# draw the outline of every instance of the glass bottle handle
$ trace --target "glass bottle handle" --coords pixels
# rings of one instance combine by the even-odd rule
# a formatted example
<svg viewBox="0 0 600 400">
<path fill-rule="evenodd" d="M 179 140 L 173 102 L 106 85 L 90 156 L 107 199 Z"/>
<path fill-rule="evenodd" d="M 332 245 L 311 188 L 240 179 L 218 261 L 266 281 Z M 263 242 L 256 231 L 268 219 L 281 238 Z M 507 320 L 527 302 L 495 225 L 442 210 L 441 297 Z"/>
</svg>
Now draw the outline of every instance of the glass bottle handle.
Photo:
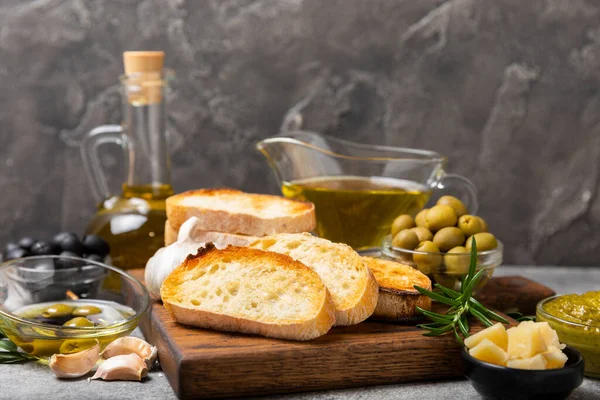
<svg viewBox="0 0 600 400">
<path fill-rule="evenodd" d="M 450 186 L 460 188 L 461 193 L 458 197 L 462 200 L 471 215 L 477 215 L 479 205 L 478 200 L 477 188 L 475 186 L 470 180 L 460 175 L 456 174 L 445 173 L 443 177 L 437 185 L 437 189 L 445 189 L 446 186 Z"/>
<path fill-rule="evenodd" d="M 85 171 L 94 196 L 98 204 L 111 196 L 99 155 L 99 146 L 106 144 L 116 144 L 120 146 L 124 149 L 127 147 L 127 140 L 126 136 L 121 125 L 104 125 L 95 128 L 89 132 L 83 139 L 81 149 L 81 155 Z"/>
</svg>

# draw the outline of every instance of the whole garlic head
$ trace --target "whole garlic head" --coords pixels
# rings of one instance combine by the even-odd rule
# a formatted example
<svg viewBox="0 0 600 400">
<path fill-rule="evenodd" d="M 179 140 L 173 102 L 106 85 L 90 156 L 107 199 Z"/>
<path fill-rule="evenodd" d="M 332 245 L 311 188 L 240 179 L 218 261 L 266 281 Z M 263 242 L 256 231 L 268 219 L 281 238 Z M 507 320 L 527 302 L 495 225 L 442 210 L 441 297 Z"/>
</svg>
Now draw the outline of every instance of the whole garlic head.
<svg viewBox="0 0 600 400">
<path fill-rule="evenodd" d="M 192 234 L 198 222 L 197 217 L 190 217 L 180 228 L 177 241 L 166 247 L 161 248 L 148 261 L 145 268 L 145 282 L 148 290 L 153 298 L 160 299 L 160 289 L 163 282 L 172 271 L 183 262 L 189 254 L 195 254 L 199 248 L 206 244 L 203 242 L 197 242 L 192 239 Z"/>
</svg>

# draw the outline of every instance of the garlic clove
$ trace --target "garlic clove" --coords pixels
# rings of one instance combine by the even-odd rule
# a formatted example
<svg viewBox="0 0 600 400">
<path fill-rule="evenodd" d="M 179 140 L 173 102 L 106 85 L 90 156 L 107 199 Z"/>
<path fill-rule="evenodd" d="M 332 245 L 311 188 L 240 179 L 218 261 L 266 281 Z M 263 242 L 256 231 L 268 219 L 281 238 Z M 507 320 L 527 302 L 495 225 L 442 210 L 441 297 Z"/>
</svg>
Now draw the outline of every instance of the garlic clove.
<svg viewBox="0 0 600 400">
<path fill-rule="evenodd" d="M 54 374 L 59 378 L 76 378 L 85 375 L 91 371 L 100 357 L 100 343 L 96 340 L 94 346 L 85 350 L 76 353 L 66 354 L 55 354 L 50 357 L 49 365 Z"/>
<path fill-rule="evenodd" d="M 189 254 L 196 254 L 198 248 L 205 246 L 205 242 L 197 242 L 192 239 L 191 235 L 199 221 L 197 217 L 191 217 L 183 223 L 180 228 L 177 241 L 166 247 L 160 248 L 148 261 L 145 268 L 145 284 L 151 296 L 156 299 L 160 299 L 160 289 L 163 282 L 171 272 L 183 262 Z"/>
<path fill-rule="evenodd" d="M 192 234 L 198 224 L 200 220 L 196 217 L 190 217 L 181 225 L 178 233 L 178 237 L 177 242 L 181 243 L 186 241 L 192 238 Z"/>
<path fill-rule="evenodd" d="M 145 362 L 137 354 L 128 354 L 126 355 L 119 355 L 112 357 L 101 363 L 91 380 L 100 379 L 109 381 L 112 380 L 138 381 L 147 376 L 148 370 Z"/>
<path fill-rule="evenodd" d="M 147 342 L 139 338 L 132 336 L 127 336 L 115 340 L 107 346 L 102 354 L 103 359 L 108 359 L 120 355 L 135 354 L 144 360 L 149 371 L 151 369 L 157 357 L 157 348 L 151 345 Z"/>
</svg>

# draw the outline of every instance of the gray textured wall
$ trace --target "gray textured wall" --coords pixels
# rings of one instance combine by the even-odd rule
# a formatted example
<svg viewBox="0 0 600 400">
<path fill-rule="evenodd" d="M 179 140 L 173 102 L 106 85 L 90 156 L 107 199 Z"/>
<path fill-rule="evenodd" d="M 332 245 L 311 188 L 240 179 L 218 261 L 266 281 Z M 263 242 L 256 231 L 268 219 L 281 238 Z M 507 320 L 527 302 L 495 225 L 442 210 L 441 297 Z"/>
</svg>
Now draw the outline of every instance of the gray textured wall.
<svg viewBox="0 0 600 400">
<path fill-rule="evenodd" d="M 482 214 L 505 244 L 507 263 L 600 265 L 600 201 L 599 192 L 600 151 L 600 0 L 187 0 L 110 0 L 0 0 L 0 243 L 25 233 L 43 237 L 62 228 L 81 231 L 95 208 L 82 169 L 77 147 L 82 134 L 98 124 L 120 122 L 120 103 L 116 78 L 122 72 L 121 54 L 124 50 L 163 49 L 178 77 L 170 103 L 170 137 L 173 150 L 174 183 L 177 190 L 207 186 L 227 185 L 253 191 L 277 191 L 273 180 L 264 180 L 269 168 L 252 147 L 256 140 L 276 133 L 284 115 L 295 106 L 302 110 L 305 127 L 358 141 L 434 149 L 450 157 L 448 169 L 470 177 L 480 189 Z M 104 159 L 106 168 L 115 176 L 122 174 L 119 155 L 113 148 Z"/>
</svg>

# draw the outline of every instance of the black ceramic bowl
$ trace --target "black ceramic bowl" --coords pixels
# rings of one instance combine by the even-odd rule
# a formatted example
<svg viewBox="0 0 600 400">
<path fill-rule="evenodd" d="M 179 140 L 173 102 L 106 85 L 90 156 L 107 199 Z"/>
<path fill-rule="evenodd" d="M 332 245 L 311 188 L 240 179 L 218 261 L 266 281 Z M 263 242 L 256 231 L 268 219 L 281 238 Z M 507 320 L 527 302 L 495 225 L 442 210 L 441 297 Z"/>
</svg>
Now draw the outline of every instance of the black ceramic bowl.
<svg viewBox="0 0 600 400">
<path fill-rule="evenodd" d="M 580 353 L 572 347 L 567 346 L 563 351 L 569 359 L 563 369 L 541 370 L 523 370 L 499 366 L 481 361 L 471 356 L 464 347 L 462 351 L 462 356 L 465 369 L 465 375 L 471 382 L 476 391 L 486 399 L 535 400 L 553 400 L 566 399 L 573 390 L 581 385 L 583 381 L 584 361 Z"/>
</svg>

